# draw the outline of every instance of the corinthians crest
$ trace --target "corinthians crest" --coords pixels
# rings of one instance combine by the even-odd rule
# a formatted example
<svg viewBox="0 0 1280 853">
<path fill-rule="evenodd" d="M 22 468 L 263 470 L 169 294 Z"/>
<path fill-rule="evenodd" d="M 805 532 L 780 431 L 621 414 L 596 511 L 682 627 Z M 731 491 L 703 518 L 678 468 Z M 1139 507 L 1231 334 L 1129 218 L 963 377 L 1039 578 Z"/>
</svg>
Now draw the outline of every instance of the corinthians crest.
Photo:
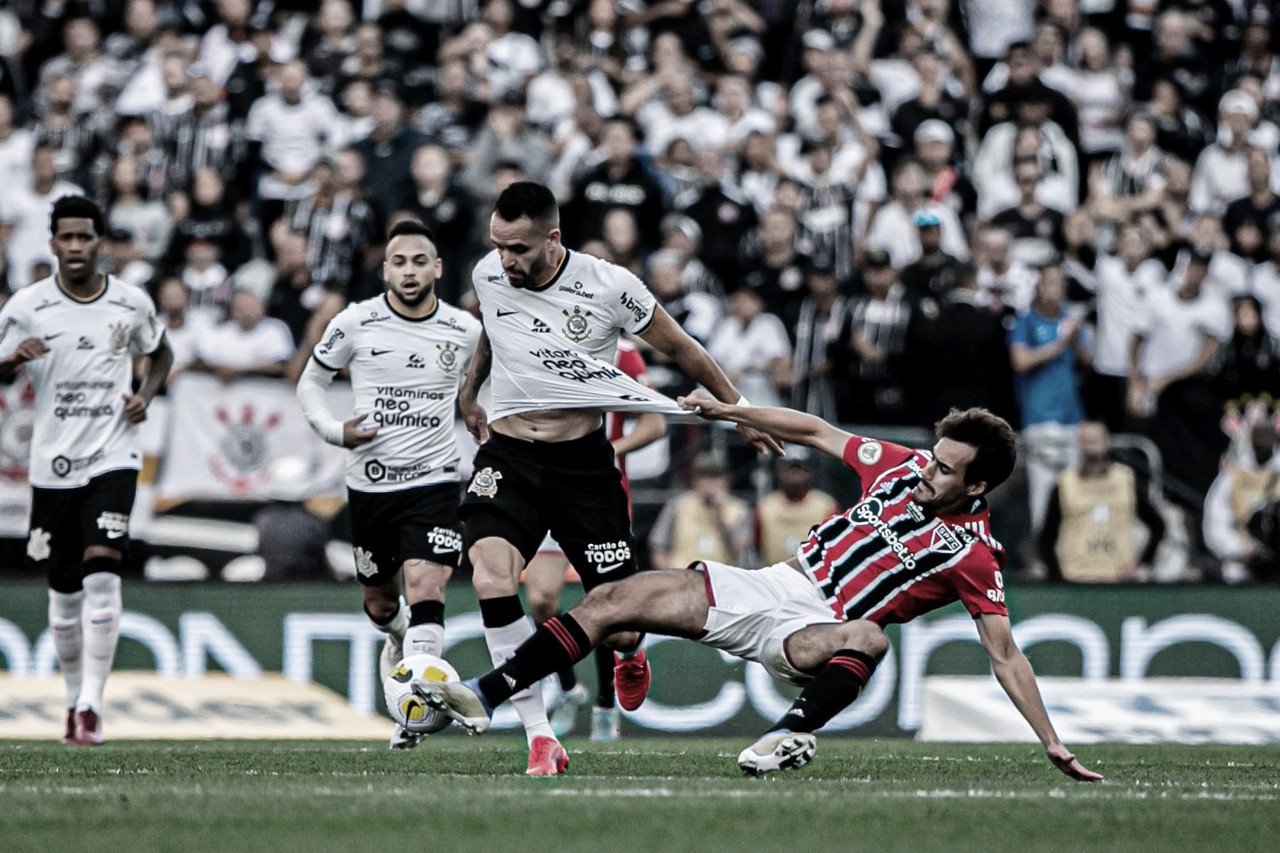
<svg viewBox="0 0 1280 853">
<path fill-rule="evenodd" d="M 591 330 L 586 318 L 593 316 L 591 311 L 583 312 L 580 307 L 574 306 L 572 312 L 564 308 L 563 312 L 567 319 L 563 330 L 565 335 L 575 343 L 579 342 L 590 336 Z"/>
<path fill-rule="evenodd" d="M 490 467 L 486 467 L 475 472 L 468 488 L 468 493 L 474 493 L 481 497 L 495 497 L 498 488 L 497 481 L 502 479 L 502 472 L 496 472 Z"/>
<path fill-rule="evenodd" d="M 123 354 L 128 347 L 130 336 L 129 324 L 124 321 L 110 324 L 110 339 L 109 343 L 110 349 L 113 354 Z"/>
<path fill-rule="evenodd" d="M 437 365 L 442 371 L 449 372 L 455 372 L 458 366 L 458 357 L 457 352 L 459 348 L 457 344 L 450 342 L 447 342 L 435 345 L 439 351 L 437 357 Z"/>
</svg>

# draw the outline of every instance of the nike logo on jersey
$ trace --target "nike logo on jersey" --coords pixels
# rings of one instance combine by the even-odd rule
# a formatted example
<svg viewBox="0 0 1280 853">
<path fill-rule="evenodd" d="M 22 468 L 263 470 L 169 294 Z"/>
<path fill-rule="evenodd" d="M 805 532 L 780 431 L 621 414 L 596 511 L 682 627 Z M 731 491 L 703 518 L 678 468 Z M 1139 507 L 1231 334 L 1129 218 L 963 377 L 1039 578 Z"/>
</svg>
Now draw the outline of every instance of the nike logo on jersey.
<svg viewBox="0 0 1280 853">
<path fill-rule="evenodd" d="M 612 564 L 600 565 L 597 569 L 597 574 L 606 574 L 622 567 L 625 564 L 621 562 L 611 563 Z"/>
<path fill-rule="evenodd" d="M 453 553 L 454 549 L 447 546 L 443 548 L 437 545 L 438 546 L 433 546 L 433 554 L 444 555 Z"/>
<path fill-rule="evenodd" d="M 380 349 L 374 348 L 370 350 L 371 356 L 377 356 L 388 353 L 393 351 L 389 349 Z"/>
<path fill-rule="evenodd" d="M 518 310 L 509 310 L 504 312 L 502 309 L 498 309 L 496 313 L 496 317 L 500 318 L 508 316 L 519 313 Z"/>
<path fill-rule="evenodd" d="M 65 334 L 60 332 L 59 333 L 55 333 L 44 335 L 43 338 L 46 342 L 47 341 L 53 340 Z"/>
</svg>

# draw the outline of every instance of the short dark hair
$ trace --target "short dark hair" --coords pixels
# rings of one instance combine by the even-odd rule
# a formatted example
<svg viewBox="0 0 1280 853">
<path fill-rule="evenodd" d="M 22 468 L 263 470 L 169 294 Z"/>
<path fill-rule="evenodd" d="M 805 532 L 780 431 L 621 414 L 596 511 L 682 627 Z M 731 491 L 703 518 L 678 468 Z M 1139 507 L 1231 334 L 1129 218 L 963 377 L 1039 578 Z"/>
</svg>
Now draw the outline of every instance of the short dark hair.
<svg viewBox="0 0 1280 853">
<path fill-rule="evenodd" d="M 985 493 L 989 493 L 1005 481 L 1013 471 L 1017 456 L 1016 435 L 1007 421 L 984 408 L 973 407 L 962 410 L 953 407 L 948 415 L 935 424 L 936 438 L 948 438 L 974 447 L 976 451 L 974 458 L 966 468 L 965 479 L 967 484 L 986 482 Z"/>
<path fill-rule="evenodd" d="M 51 210 L 50 217 L 50 233 L 56 235 L 59 219 L 82 218 L 91 220 L 94 226 L 95 232 L 98 236 L 104 236 L 106 231 L 105 221 L 101 208 L 94 202 L 86 197 L 78 195 L 66 195 L 56 200 Z"/>
<path fill-rule="evenodd" d="M 512 182 L 499 196 L 495 205 L 495 211 L 504 221 L 513 222 L 525 216 L 536 222 L 542 223 L 554 228 L 559 226 L 559 214 L 558 205 L 554 195 L 549 188 L 539 183 L 528 181 Z"/>
<path fill-rule="evenodd" d="M 388 241 L 394 237 L 410 235 L 426 237 L 434 246 L 437 242 L 433 231 L 423 222 L 413 219 L 403 219 L 394 224 L 388 233 Z"/>
</svg>

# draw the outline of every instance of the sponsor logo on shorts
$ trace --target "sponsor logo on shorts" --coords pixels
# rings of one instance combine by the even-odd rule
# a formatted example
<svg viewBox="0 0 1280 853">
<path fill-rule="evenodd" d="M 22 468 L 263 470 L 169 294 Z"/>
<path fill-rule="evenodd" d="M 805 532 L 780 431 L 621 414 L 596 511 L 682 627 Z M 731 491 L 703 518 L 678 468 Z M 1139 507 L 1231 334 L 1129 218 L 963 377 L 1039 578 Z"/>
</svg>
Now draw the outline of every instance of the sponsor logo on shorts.
<svg viewBox="0 0 1280 853">
<path fill-rule="evenodd" d="M 883 451 L 883 447 L 881 443 L 877 441 L 866 441 L 857 449 L 857 457 L 864 465 L 873 465 L 879 462 L 882 456 Z"/>
<path fill-rule="evenodd" d="M 437 555 L 449 555 L 459 553 L 462 548 L 462 537 L 458 532 L 449 528 L 436 527 L 428 533 L 428 541 L 432 546 L 432 552 Z"/>
<path fill-rule="evenodd" d="M 585 557 L 588 563 L 592 564 L 596 570 L 597 574 L 607 574 L 624 566 L 633 557 L 629 544 L 624 541 L 615 542 L 590 543 L 586 546 Z"/>
<path fill-rule="evenodd" d="M 96 525 L 99 529 L 105 532 L 108 539 L 118 539 L 123 537 L 128 533 L 129 515 L 115 512 L 102 512 L 97 519 Z"/>
<path fill-rule="evenodd" d="M 354 550 L 355 561 L 357 573 L 361 576 L 371 578 L 377 574 L 378 568 L 374 560 L 371 552 L 357 546 Z"/>
<path fill-rule="evenodd" d="M 34 528 L 30 531 L 26 551 L 27 556 L 34 561 L 38 562 L 48 559 L 51 554 L 50 540 L 52 535 L 41 528 Z"/>
<path fill-rule="evenodd" d="M 502 473 L 494 470 L 490 467 L 486 467 L 475 472 L 468 488 L 468 493 L 473 493 L 481 497 L 494 497 L 498 489 L 498 480 L 502 479 Z"/>
<path fill-rule="evenodd" d="M 572 313 L 566 309 L 562 310 L 566 320 L 563 331 L 566 336 L 575 343 L 580 342 L 590 336 L 591 330 L 587 319 L 594 315 L 589 311 L 583 312 L 579 306 L 574 306 Z"/>
<path fill-rule="evenodd" d="M 51 467 L 53 474 L 60 478 L 64 478 L 74 472 L 81 471 L 95 464 L 104 458 L 105 452 L 100 450 L 87 457 L 71 458 L 61 455 L 54 457 L 51 461 Z"/>
</svg>

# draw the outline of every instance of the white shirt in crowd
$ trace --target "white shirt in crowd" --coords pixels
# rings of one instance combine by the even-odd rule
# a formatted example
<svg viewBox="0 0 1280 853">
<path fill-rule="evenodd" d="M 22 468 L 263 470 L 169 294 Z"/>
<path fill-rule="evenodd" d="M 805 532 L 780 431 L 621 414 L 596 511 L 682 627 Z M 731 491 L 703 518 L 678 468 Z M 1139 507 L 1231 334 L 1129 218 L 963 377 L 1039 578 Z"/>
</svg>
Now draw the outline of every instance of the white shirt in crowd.
<svg viewBox="0 0 1280 853">
<path fill-rule="evenodd" d="M 741 374 L 734 382 L 743 395 L 755 405 L 780 406 L 782 401 L 768 372 L 770 364 L 779 358 L 790 358 L 790 344 L 783 322 L 776 315 L 766 312 L 757 316 L 745 328 L 738 317 L 728 316 L 720 322 L 707 347 L 708 352 L 729 375 Z"/>
<path fill-rule="evenodd" d="M 153 353 L 160 345 L 165 330 L 147 293 L 110 275 L 102 294 L 88 303 L 68 297 L 52 275 L 15 294 L 0 311 L 0 355 L 9 356 L 26 337 L 40 337 L 50 352 L 24 365 L 37 394 L 31 446 L 30 484 L 45 488 L 69 488 L 83 486 L 99 474 L 118 469 L 141 469 L 141 456 L 137 436 L 138 428 L 124 418 L 124 397 L 132 392 L 134 355 Z"/>
<path fill-rule="evenodd" d="M 724 147 L 729 138 L 729 122 L 723 115 L 705 106 L 698 106 L 685 116 L 677 116 L 662 100 L 654 100 L 647 103 L 637 111 L 636 120 L 644 130 L 646 143 L 650 150 L 658 154 L 665 152 L 670 143 L 679 138 L 686 139 L 695 150 Z"/>
<path fill-rule="evenodd" d="M 309 172 L 319 160 L 340 126 L 338 112 L 329 98 L 313 93 L 304 93 L 298 104 L 288 104 L 276 93 L 270 93 L 253 102 L 246 121 L 247 139 L 262 143 L 262 159 L 271 169 L 298 174 Z M 260 180 L 259 188 L 264 198 L 278 199 L 299 198 L 310 194 L 310 186 L 305 182 L 299 186 L 291 186 L 268 174 L 264 174 Z"/>
<path fill-rule="evenodd" d="M 251 329 L 246 330 L 233 321 L 227 320 L 216 325 L 197 342 L 196 356 L 206 364 L 238 370 L 247 370 L 260 365 L 287 361 L 295 351 L 292 335 L 287 325 L 279 319 L 266 317 Z"/>
<path fill-rule="evenodd" d="M 80 195 L 84 192 L 76 185 L 60 180 L 54 182 L 49 192 L 41 194 L 28 184 L 0 193 L 0 224 L 12 225 L 6 252 L 9 289 L 16 291 L 32 283 L 32 266 L 41 261 L 47 261 L 52 265 L 56 264 L 49 249 L 50 230 L 49 215 L 56 200 L 66 195 Z"/>
<path fill-rule="evenodd" d="M 1145 339 L 1140 368 L 1143 376 L 1148 379 L 1170 376 L 1194 364 L 1199 357 L 1206 337 L 1225 343 L 1232 336 L 1233 322 L 1227 303 L 1216 294 L 1204 288 L 1196 299 L 1187 300 L 1177 296 L 1175 282 L 1163 288 L 1153 288 L 1149 295 L 1135 332 Z"/>
<path fill-rule="evenodd" d="M 914 224 L 915 210 L 908 210 L 900 201 L 892 200 L 877 210 L 868 227 L 866 243 L 868 249 L 882 249 L 889 253 L 893 266 L 900 269 L 920 258 L 921 252 L 917 229 Z M 955 212 L 944 205 L 929 205 L 927 209 L 937 215 L 940 221 L 942 251 L 962 260 L 969 259 L 969 251 L 962 227 Z"/>
<path fill-rule="evenodd" d="M 1258 299 L 1262 307 L 1263 323 L 1267 331 L 1273 336 L 1280 337 L 1280 268 L 1275 261 L 1268 261 L 1257 265 L 1251 270 L 1247 283 L 1247 291 Z"/>
<path fill-rule="evenodd" d="M 1188 200 L 1189 208 L 1196 213 L 1222 214 L 1231 201 L 1249 195 L 1249 188 L 1247 176 L 1247 149 L 1240 152 L 1231 152 L 1216 142 L 1204 149 L 1197 158 L 1192 177 Z M 1280 192 L 1280 163 L 1275 156 L 1272 147 L 1272 189 Z"/>
<path fill-rule="evenodd" d="M 19 187 L 31 185 L 31 163 L 35 142 L 35 135 L 30 129 L 19 128 L 13 130 L 8 137 L 0 141 L 0 186 L 9 187 Z"/>
<path fill-rule="evenodd" d="M 1005 122 L 992 127 L 983 139 L 974 158 L 972 181 L 978 195 L 977 214 L 980 219 L 989 219 L 1000 211 L 1017 203 L 1018 193 L 1013 177 L 1013 153 L 1017 127 L 1013 122 Z M 1075 211 L 1079 202 L 1079 166 L 1074 147 L 1059 126 L 1053 122 L 1046 122 L 1040 126 L 1043 142 L 1040 157 L 1043 168 L 1043 176 L 1036 198 L 1044 204 L 1064 213 Z"/>
<path fill-rule="evenodd" d="M 1093 368 L 1100 374 L 1113 377 L 1124 377 L 1128 375 L 1129 359 L 1134 330 L 1142 327 L 1142 314 L 1149 292 L 1163 287 L 1166 271 L 1158 261 L 1150 259 L 1141 262 L 1131 273 L 1120 258 L 1115 256 L 1101 256 L 1096 265 L 1097 322 Z"/>
</svg>

